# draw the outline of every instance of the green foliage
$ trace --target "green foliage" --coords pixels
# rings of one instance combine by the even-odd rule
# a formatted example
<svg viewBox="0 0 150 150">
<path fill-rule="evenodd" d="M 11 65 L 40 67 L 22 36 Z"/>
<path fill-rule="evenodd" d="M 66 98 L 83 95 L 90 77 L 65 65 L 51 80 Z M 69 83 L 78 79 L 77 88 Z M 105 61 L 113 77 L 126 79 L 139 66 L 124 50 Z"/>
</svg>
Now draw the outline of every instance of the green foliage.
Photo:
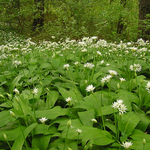
<svg viewBox="0 0 150 150">
<path fill-rule="evenodd" d="M 65 150 L 69 149 L 78 150 L 96 150 L 100 149 L 105 150 L 124 150 L 123 144 L 127 142 L 132 145 L 128 149 L 142 149 L 149 150 L 150 142 L 149 134 L 150 122 L 149 116 L 150 112 L 149 108 L 150 90 L 149 53 L 150 43 L 140 39 L 136 42 L 118 43 L 109 43 L 104 40 L 100 40 L 96 37 L 84 37 L 80 41 L 70 40 L 55 42 L 45 40 L 38 43 L 33 42 L 31 38 L 25 39 L 16 36 L 11 33 L 6 33 L 2 30 L 0 37 L 4 37 L 0 46 L 0 128 L 0 147 L 4 149 L 23 150 L 21 149 L 42 150 Z"/>
</svg>

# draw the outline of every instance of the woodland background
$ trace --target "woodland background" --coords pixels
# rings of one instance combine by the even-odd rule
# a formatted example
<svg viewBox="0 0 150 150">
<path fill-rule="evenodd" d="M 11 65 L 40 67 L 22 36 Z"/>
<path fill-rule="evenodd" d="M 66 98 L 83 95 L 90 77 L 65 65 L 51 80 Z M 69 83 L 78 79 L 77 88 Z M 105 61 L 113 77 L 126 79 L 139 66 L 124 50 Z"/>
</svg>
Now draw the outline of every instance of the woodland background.
<svg viewBox="0 0 150 150">
<path fill-rule="evenodd" d="M 62 39 L 70 38 L 71 39 L 79 39 L 85 37 L 97 36 L 102 39 L 116 41 L 118 40 L 135 41 L 139 38 L 143 38 L 145 40 L 149 40 L 150 36 L 150 14 L 150 1 L 146 0 L 0 0 L 0 29 L 9 31 L 12 30 L 18 32 L 19 34 L 23 34 L 27 36 L 31 36 L 39 40 L 39 39 L 54 40 L 54 36 L 56 41 Z"/>
</svg>

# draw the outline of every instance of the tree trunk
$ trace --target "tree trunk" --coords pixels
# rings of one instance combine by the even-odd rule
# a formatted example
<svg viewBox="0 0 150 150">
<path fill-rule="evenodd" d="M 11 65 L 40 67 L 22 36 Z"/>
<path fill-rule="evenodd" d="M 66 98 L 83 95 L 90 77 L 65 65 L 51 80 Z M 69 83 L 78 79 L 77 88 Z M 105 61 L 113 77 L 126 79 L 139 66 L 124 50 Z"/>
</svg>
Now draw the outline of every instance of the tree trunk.
<svg viewBox="0 0 150 150">
<path fill-rule="evenodd" d="M 42 29 L 42 27 L 44 24 L 44 0 L 34 0 L 34 2 L 36 9 L 34 14 L 34 18 L 32 26 L 32 30 L 35 31 L 37 28 Z"/>
<path fill-rule="evenodd" d="M 146 21 L 146 15 L 149 14 L 150 14 L 150 0 L 140 0 L 139 3 L 139 32 L 138 39 L 139 37 L 144 39 L 145 40 L 149 40 L 150 38 L 149 34 L 150 36 L 150 28 L 147 28 L 147 24 L 143 22 Z"/>
<path fill-rule="evenodd" d="M 124 24 L 122 15 L 120 15 L 117 28 L 117 32 L 118 34 L 122 34 L 122 33 L 124 29 Z M 120 3 L 121 4 L 122 4 L 125 9 L 126 4 L 126 0 L 121 0 Z"/>
</svg>

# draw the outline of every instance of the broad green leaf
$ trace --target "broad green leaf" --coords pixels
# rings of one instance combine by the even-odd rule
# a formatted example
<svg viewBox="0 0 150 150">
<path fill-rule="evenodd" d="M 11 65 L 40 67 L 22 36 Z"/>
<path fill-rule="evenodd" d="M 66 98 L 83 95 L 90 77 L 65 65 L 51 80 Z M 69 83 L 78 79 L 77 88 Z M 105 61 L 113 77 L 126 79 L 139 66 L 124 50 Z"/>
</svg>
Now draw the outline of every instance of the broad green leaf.
<svg viewBox="0 0 150 150">
<path fill-rule="evenodd" d="M 35 127 L 37 124 L 38 123 L 34 123 L 32 124 L 26 128 L 23 132 L 23 134 L 20 134 L 20 135 L 15 141 L 13 145 L 11 150 L 22 150 L 22 147 L 24 143 L 26 138 L 29 134 Z"/>
<path fill-rule="evenodd" d="M 56 91 L 49 91 L 47 95 L 46 103 L 46 107 L 49 108 L 53 107 L 55 104 L 59 96 L 59 93 Z"/>
<path fill-rule="evenodd" d="M 5 137 L 4 139 L 4 133 L 7 137 L 7 140 L 10 141 L 15 141 L 20 135 L 22 132 L 20 131 L 25 129 L 25 127 L 23 126 L 19 127 L 18 127 L 14 129 L 13 128 L 10 130 L 11 129 L 7 130 L 0 130 L 0 141 L 6 141 Z"/>
<path fill-rule="evenodd" d="M 140 122 L 137 127 L 137 128 L 143 130 L 141 131 L 146 131 L 147 128 L 150 122 L 150 118 L 145 114 L 145 112 L 140 109 L 137 105 L 133 104 L 133 108 L 135 112 L 139 117 L 140 118 Z"/>
<path fill-rule="evenodd" d="M 44 124 L 46 125 L 40 124 L 39 124 L 35 127 L 34 132 L 35 136 L 37 134 L 45 134 L 45 135 L 49 134 L 53 134 L 57 132 L 57 128 L 55 126 L 51 126 Z"/>
<path fill-rule="evenodd" d="M 114 139 L 113 141 L 112 136 L 109 132 L 101 130 L 96 128 L 88 127 L 83 127 L 82 130 L 85 134 L 83 135 L 82 140 L 82 144 L 85 145 L 88 140 L 93 140 L 93 144 L 102 146 L 107 145 L 114 142 Z"/>
<path fill-rule="evenodd" d="M 61 63 L 60 59 L 52 58 L 51 62 L 52 60 L 52 64 L 55 68 L 56 70 L 60 65 L 60 61 Z"/>
<path fill-rule="evenodd" d="M 12 121 L 15 121 L 15 118 L 11 116 L 9 111 L 4 111 L 0 112 L 0 127 L 4 126 L 8 123 Z"/>
<path fill-rule="evenodd" d="M 141 130 L 135 129 L 131 135 L 130 136 L 133 140 L 142 142 L 143 138 L 144 139 L 149 143 L 150 143 L 150 135 L 143 132 Z"/>
<path fill-rule="evenodd" d="M 68 111 L 65 109 L 63 109 L 59 106 L 54 107 L 53 109 L 45 110 L 40 111 L 42 110 L 37 110 L 35 113 L 37 118 L 40 118 L 45 117 L 49 119 L 53 119 L 52 120 L 59 116 L 63 116 L 67 114 Z"/>
<path fill-rule="evenodd" d="M 13 91 L 15 87 L 15 85 L 16 87 L 19 81 L 23 76 L 24 75 L 19 75 L 12 81 L 11 85 L 10 90 Z"/>
<path fill-rule="evenodd" d="M 51 68 L 51 64 L 49 63 L 45 63 L 47 62 L 43 63 L 42 62 L 41 67 L 42 69 L 47 68 Z"/>
<path fill-rule="evenodd" d="M 39 148 L 41 150 L 46 150 L 48 146 L 51 136 L 52 135 L 37 135 L 33 137 L 32 142 L 32 147 L 35 148 Z"/>
<path fill-rule="evenodd" d="M 70 89 L 69 91 L 63 88 L 58 88 L 59 92 L 60 92 L 64 99 L 65 100 L 67 99 L 65 98 L 71 97 L 72 98 L 72 102 L 75 103 L 77 103 L 82 100 L 80 99 L 82 98 L 80 92 L 76 89 Z"/>
<path fill-rule="evenodd" d="M 119 129 L 122 133 L 125 132 L 125 134 L 129 135 L 127 136 L 131 135 L 135 128 L 138 124 L 140 120 L 140 118 L 133 112 L 130 112 L 123 114 L 121 118 L 120 116 L 118 127 L 119 125 Z"/>
<path fill-rule="evenodd" d="M 136 97 L 136 94 L 129 92 L 125 90 L 118 90 L 118 94 L 116 95 L 116 99 L 120 99 L 124 100 L 125 105 L 126 105 L 128 110 L 131 111 L 132 107 L 131 109 L 131 102 L 133 102 L 137 104 L 138 106 L 139 104 L 139 99 L 137 95 Z"/>
<path fill-rule="evenodd" d="M 29 66 L 28 67 L 31 75 L 33 72 L 34 72 L 37 67 L 37 65 L 31 65 Z"/>
<path fill-rule="evenodd" d="M 78 112 L 79 117 L 81 121 L 83 124 L 83 125 L 88 126 L 93 126 L 93 121 L 92 123 L 91 119 L 95 118 L 95 113 L 93 109 L 90 110 L 82 112 Z"/>
</svg>

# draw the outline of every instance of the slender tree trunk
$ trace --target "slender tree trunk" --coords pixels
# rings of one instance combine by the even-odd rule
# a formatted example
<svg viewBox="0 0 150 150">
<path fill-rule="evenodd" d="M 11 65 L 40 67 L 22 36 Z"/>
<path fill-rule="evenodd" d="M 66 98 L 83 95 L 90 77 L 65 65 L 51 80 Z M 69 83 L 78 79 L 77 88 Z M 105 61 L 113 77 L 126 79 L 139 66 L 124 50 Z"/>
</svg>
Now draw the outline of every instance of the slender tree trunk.
<svg viewBox="0 0 150 150">
<path fill-rule="evenodd" d="M 120 15 L 117 28 L 117 32 L 118 34 L 122 34 L 123 30 L 124 30 L 124 26 L 123 19 L 122 15 Z M 120 3 L 121 4 L 122 4 L 125 9 L 126 4 L 126 0 L 121 0 Z"/>
<path fill-rule="evenodd" d="M 39 27 L 41 30 L 42 28 L 42 27 L 44 24 L 44 0 L 34 0 L 34 3 L 36 7 L 36 10 L 34 14 L 34 18 L 32 26 L 32 30 L 34 31 Z"/>
<path fill-rule="evenodd" d="M 146 24 L 142 22 L 146 19 L 146 15 L 149 14 L 150 14 L 150 0 L 140 0 L 139 3 L 139 33 L 138 38 L 143 38 L 145 40 L 149 40 L 150 38 L 150 28 L 147 28 L 147 24 Z"/>
</svg>

